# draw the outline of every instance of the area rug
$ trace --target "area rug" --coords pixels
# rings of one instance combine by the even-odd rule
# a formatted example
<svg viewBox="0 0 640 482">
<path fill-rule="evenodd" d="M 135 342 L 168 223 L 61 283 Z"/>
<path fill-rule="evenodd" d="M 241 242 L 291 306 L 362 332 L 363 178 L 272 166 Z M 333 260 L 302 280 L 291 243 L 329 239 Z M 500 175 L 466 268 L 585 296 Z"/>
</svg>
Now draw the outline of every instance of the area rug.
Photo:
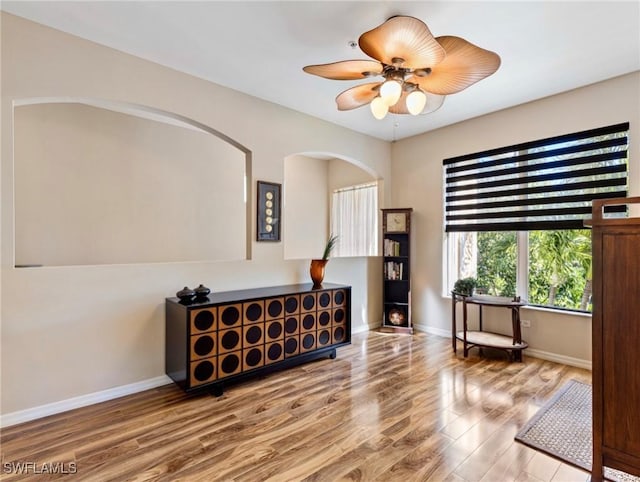
<svg viewBox="0 0 640 482">
<path fill-rule="evenodd" d="M 571 379 L 536 413 L 516 435 L 515 440 L 586 471 L 590 472 L 592 464 L 592 386 Z M 628 482 L 640 482 L 640 478 L 605 467 L 605 477 L 611 481 Z"/>
</svg>

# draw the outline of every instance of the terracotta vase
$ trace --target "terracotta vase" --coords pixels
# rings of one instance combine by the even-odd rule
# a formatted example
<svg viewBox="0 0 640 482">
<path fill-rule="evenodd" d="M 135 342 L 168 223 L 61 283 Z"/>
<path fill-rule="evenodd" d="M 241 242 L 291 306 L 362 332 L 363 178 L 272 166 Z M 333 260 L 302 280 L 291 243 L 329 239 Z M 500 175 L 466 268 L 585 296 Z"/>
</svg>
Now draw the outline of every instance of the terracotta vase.
<svg viewBox="0 0 640 482">
<path fill-rule="evenodd" d="M 313 282 L 313 288 L 321 287 L 325 272 L 325 267 L 328 262 L 328 259 L 312 259 L 310 267 L 310 275 Z"/>
</svg>

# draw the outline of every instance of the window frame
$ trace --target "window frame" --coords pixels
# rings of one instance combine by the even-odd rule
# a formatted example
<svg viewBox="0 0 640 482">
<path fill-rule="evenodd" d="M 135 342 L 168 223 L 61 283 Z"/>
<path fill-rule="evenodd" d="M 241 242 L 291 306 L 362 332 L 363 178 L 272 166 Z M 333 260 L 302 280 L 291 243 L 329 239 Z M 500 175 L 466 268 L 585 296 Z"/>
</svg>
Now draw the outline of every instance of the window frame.
<svg viewBox="0 0 640 482">
<path fill-rule="evenodd" d="M 588 310 L 581 310 L 577 308 L 567 308 L 558 306 L 529 303 L 529 231 L 514 231 L 516 235 L 516 264 L 515 269 L 516 273 L 515 294 L 523 297 L 527 302 L 527 308 L 536 309 L 546 311 L 560 312 L 567 314 L 586 316 L 591 317 L 592 312 Z M 451 298 L 451 288 L 456 280 L 452 278 L 453 272 L 450 268 L 453 251 L 450 240 L 450 236 L 454 236 L 458 234 L 467 234 L 470 232 L 449 232 L 444 234 L 443 239 L 443 250 L 446 254 L 443 258 L 443 285 L 442 296 L 445 298 Z"/>
</svg>

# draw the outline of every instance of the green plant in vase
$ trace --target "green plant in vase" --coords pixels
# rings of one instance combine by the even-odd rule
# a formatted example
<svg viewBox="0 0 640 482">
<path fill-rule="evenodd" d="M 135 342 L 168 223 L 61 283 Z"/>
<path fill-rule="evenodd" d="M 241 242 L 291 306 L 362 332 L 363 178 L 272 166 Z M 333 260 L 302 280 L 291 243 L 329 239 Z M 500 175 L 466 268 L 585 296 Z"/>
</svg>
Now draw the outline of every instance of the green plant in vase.
<svg viewBox="0 0 640 482">
<path fill-rule="evenodd" d="M 338 236 L 332 234 L 327 241 L 325 248 L 323 253 L 322 260 L 328 260 L 329 257 L 331 253 L 337 244 Z"/>
<path fill-rule="evenodd" d="M 336 245 L 338 240 L 338 236 L 331 234 L 328 239 L 324 249 L 323 255 L 321 259 L 311 259 L 310 274 L 314 288 L 318 288 L 322 286 L 322 282 L 324 278 L 325 267 L 329 259 L 329 257 Z"/>
</svg>

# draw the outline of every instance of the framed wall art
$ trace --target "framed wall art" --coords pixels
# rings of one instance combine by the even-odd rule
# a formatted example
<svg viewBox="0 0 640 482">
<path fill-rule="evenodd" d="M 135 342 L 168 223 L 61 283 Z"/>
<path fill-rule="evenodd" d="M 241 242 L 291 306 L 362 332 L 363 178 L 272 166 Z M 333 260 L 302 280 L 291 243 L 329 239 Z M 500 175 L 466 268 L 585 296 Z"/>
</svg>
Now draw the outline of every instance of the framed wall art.
<svg viewBox="0 0 640 482">
<path fill-rule="evenodd" d="M 262 181 L 257 181 L 257 241 L 280 241 L 281 234 L 281 184 Z"/>
</svg>

